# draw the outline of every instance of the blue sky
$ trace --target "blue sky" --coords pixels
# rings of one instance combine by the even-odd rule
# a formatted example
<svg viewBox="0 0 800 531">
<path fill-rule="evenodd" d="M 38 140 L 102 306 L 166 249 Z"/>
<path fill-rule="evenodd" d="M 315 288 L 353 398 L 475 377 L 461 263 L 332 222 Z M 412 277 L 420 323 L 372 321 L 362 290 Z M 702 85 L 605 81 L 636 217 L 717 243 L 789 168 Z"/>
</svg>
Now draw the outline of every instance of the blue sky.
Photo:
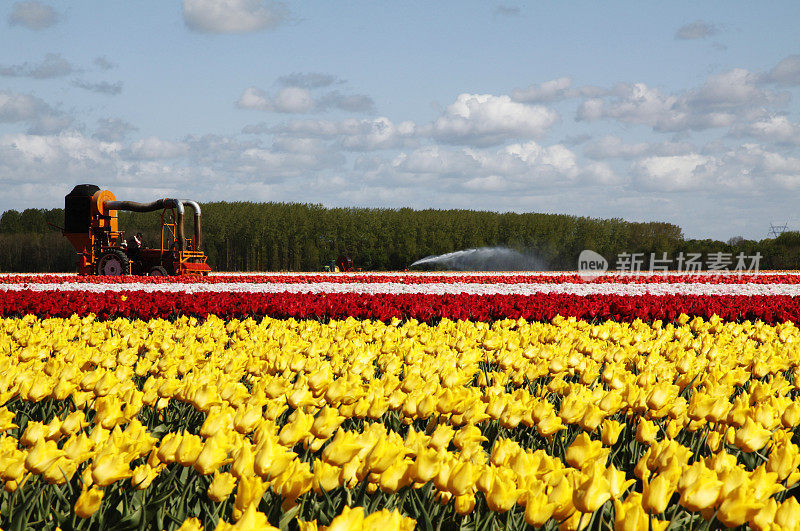
<svg viewBox="0 0 800 531">
<path fill-rule="evenodd" d="M 756 239 L 765 237 L 772 222 L 800 228 L 795 205 L 800 186 L 800 2 L 685 2 L 320 2 L 284 3 L 255 0 L 113 1 L 5 1 L 0 7 L 0 182 L 7 193 L 0 195 L 0 210 L 59 206 L 74 184 L 88 182 L 110 189 L 120 198 L 144 201 L 167 195 L 201 200 L 314 202 L 332 206 L 443 208 L 547 212 L 677 223 L 688 237 L 726 239 L 738 235 Z"/>
</svg>

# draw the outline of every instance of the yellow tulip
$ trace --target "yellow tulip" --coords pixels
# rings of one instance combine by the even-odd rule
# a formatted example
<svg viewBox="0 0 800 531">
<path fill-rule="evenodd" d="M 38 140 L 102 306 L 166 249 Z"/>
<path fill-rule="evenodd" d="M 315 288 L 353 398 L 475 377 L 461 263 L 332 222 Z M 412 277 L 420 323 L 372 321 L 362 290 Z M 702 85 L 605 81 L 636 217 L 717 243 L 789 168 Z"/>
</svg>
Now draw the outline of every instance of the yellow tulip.
<svg viewBox="0 0 800 531">
<path fill-rule="evenodd" d="M 93 486 L 88 490 L 84 489 L 74 505 L 74 511 L 77 516 L 85 519 L 91 517 L 99 508 L 103 498 L 104 493 L 103 490 Z"/>
<path fill-rule="evenodd" d="M 607 419 L 602 422 L 601 441 L 608 446 L 613 446 L 617 441 L 625 425 L 617 421 Z"/>
<path fill-rule="evenodd" d="M 349 506 L 345 505 L 341 513 L 332 520 L 330 525 L 327 527 L 327 531 L 350 531 L 358 529 L 363 529 L 364 519 L 364 512 L 362 507 L 349 508 Z"/>
<path fill-rule="evenodd" d="M 202 451 L 204 446 L 202 439 L 198 436 L 190 433 L 184 433 L 180 443 L 177 448 L 175 454 L 175 460 L 183 466 L 189 466 L 193 465 Z"/>
<path fill-rule="evenodd" d="M 236 485 L 236 478 L 231 474 L 227 472 L 222 472 L 216 471 L 213 479 L 207 490 L 207 496 L 213 501 L 219 503 L 223 502 L 229 497 Z"/>
<path fill-rule="evenodd" d="M 393 464 L 380 475 L 379 484 L 381 491 L 388 493 L 394 493 L 404 487 L 409 485 L 413 482 L 410 467 L 414 462 L 407 458 Z"/>
<path fill-rule="evenodd" d="M 234 410 L 230 408 L 217 406 L 210 409 L 200 429 L 200 435 L 207 438 L 212 436 L 218 433 L 233 429 Z"/>
<path fill-rule="evenodd" d="M 657 476 L 650 481 L 646 478 L 644 482 L 642 497 L 642 505 L 646 512 L 650 514 L 659 514 L 665 511 L 670 500 L 675 491 L 675 487 L 667 476 L 662 474 Z"/>
<path fill-rule="evenodd" d="M 795 444 L 790 441 L 786 441 L 772 447 L 766 466 L 766 470 L 777 474 L 780 481 L 785 480 L 789 475 L 800 467 L 800 452 Z"/>
<path fill-rule="evenodd" d="M 636 440 L 644 444 L 651 444 L 656 441 L 656 438 L 658 434 L 658 426 L 650 420 L 641 419 L 638 424 L 636 431 Z"/>
<path fill-rule="evenodd" d="M 279 434 L 278 442 L 282 445 L 288 447 L 292 447 L 300 441 L 309 436 L 311 428 L 315 420 L 313 416 L 298 409 L 290 416 L 288 422 L 284 425 Z"/>
<path fill-rule="evenodd" d="M 541 527 L 551 518 L 556 507 L 556 503 L 551 503 L 545 493 L 545 483 L 538 482 L 525 494 L 526 502 L 524 516 L 526 523 L 535 527 Z"/>
<path fill-rule="evenodd" d="M 642 505 L 642 494 L 633 491 L 622 503 L 618 500 L 614 500 L 615 510 L 615 517 L 614 522 L 616 530 L 629 531 L 642 531 L 650 529 L 651 524 L 654 531 L 663 531 L 668 527 L 669 522 L 657 520 L 648 516 Z"/>
<path fill-rule="evenodd" d="M 338 409 L 328 406 L 324 406 L 319 412 L 313 422 L 310 429 L 311 433 L 316 437 L 320 439 L 328 439 L 333 435 L 345 419 L 345 417 L 339 414 Z"/>
<path fill-rule="evenodd" d="M 54 441 L 45 441 L 40 439 L 32 449 L 30 449 L 25 460 L 25 467 L 35 474 L 42 474 L 66 453 L 63 450 L 59 449 Z"/>
<path fill-rule="evenodd" d="M 222 441 L 222 436 L 215 436 L 206 440 L 192 465 L 197 472 L 203 475 L 207 475 L 213 473 L 221 466 L 228 462 L 228 452 L 226 446 Z M 252 457 L 249 464 L 252 471 Z M 244 444 L 249 446 L 249 442 Z"/>
<path fill-rule="evenodd" d="M 432 448 L 420 449 L 417 454 L 410 471 L 415 480 L 420 483 L 425 483 L 433 479 L 439 472 L 441 465 L 441 461 L 442 453 Z"/>
<path fill-rule="evenodd" d="M 753 452 L 759 450 L 765 446 L 771 437 L 772 433 L 753 420 L 752 418 L 748 417 L 743 426 L 736 430 L 735 437 L 735 443 L 738 448 L 745 452 Z"/>
<path fill-rule="evenodd" d="M 490 489 L 486 494 L 486 499 L 488 507 L 495 512 L 506 512 L 516 503 L 523 491 L 517 488 L 516 484 L 513 478 L 501 473 L 495 476 Z"/>
<path fill-rule="evenodd" d="M 454 496 L 454 509 L 456 513 L 463 516 L 469 514 L 473 513 L 476 503 L 476 499 L 474 493 L 468 493 L 458 496 Z"/>
<path fill-rule="evenodd" d="M 610 451 L 608 448 L 604 448 L 601 441 L 592 441 L 587 433 L 581 432 L 567 449 L 565 453 L 565 459 L 569 464 L 578 469 L 582 468 L 591 461 L 598 460 L 605 462 Z"/>
<path fill-rule="evenodd" d="M 745 521 L 753 517 L 766 504 L 763 502 L 755 501 L 749 496 L 746 484 L 740 484 L 729 493 L 722 501 L 716 513 L 718 519 L 727 527 L 735 527 L 743 525 Z"/>
<path fill-rule="evenodd" d="M 159 468 L 154 468 L 145 463 L 136 467 L 133 471 L 131 478 L 131 483 L 134 488 L 138 490 L 143 490 L 149 487 L 153 480 L 159 475 Z"/>
<path fill-rule="evenodd" d="M 796 529 L 800 521 L 800 504 L 794 496 L 791 496 L 782 502 L 775 513 L 775 524 L 782 529 Z"/>
<path fill-rule="evenodd" d="M 611 498 L 610 485 L 604 474 L 605 468 L 600 463 L 596 462 L 586 469 L 586 477 L 577 486 L 573 491 L 573 504 L 578 511 L 585 513 L 592 513 L 598 509 L 607 501 Z"/>
<path fill-rule="evenodd" d="M 251 506 L 255 507 L 261 499 L 268 486 L 258 477 L 252 477 L 250 478 L 243 478 L 239 479 L 233 510 L 232 514 L 235 520 L 239 520 L 246 509 Z"/>
<path fill-rule="evenodd" d="M 129 464 L 122 455 L 107 453 L 95 457 L 92 462 L 91 475 L 94 483 L 102 487 L 109 485 L 119 480 L 128 478 L 132 476 Z"/>
<path fill-rule="evenodd" d="M 365 517 L 362 526 L 365 531 L 383 531 L 387 530 L 408 531 L 414 531 L 417 521 L 412 518 L 403 516 L 396 510 L 390 511 L 386 509 L 382 509 L 371 514 Z"/>
<path fill-rule="evenodd" d="M 703 466 L 701 462 L 696 462 L 693 467 L 699 465 L 699 473 L 693 475 L 693 480 L 682 489 L 679 503 L 684 507 L 692 511 L 700 511 L 713 506 L 717 502 L 722 486 L 722 482 L 717 479 L 716 474 Z M 687 478 L 688 474 L 685 474 L 680 481 L 688 480 Z"/>
<path fill-rule="evenodd" d="M 191 517 L 184 521 L 178 530 L 179 531 L 203 531 L 203 527 L 199 518 Z"/>
<path fill-rule="evenodd" d="M 621 499 L 627 489 L 636 482 L 634 479 L 627 480 L 625 472 L 618 470 L 613 464 L 606 469 L 604 473 L 609 485 L 609 492 L 613 500 Z"/>
<path fill-rule="evenodd" d="M 320 459 L 314 461 L 313 470 L 313 479 L 312 486 L 317 493 L 321 495 L 323 491 L 330 491 L 340 486 L 341 468 L 330 464 Z"/>
<path fill-rule="evenodd" d="M 341 430 L 336 433 L 333 439 L 323 451 L 322 455 L 322 459 L 333 465 L 341 466 L 355 457 L 363 449 L 363 444 L 356 433 Z"/>
</svg>

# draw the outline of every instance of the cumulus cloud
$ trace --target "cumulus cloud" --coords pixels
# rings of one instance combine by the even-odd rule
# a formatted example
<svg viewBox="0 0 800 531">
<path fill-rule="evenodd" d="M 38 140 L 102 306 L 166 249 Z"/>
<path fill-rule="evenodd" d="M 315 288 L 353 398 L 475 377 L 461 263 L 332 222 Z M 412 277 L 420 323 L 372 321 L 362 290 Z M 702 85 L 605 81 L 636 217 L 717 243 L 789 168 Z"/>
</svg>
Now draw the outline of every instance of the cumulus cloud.
<svg viewBox="0 0 800 531">
<path fill-rule="evenodd" d="M 294 120 L 284 124 L 275 125 L 261 124 L 248 126 L 243 129 L 244 134 L 277 134 L 285 137 L 304 138 L 321 138 L 349 151 L 368 151 L 416 146 L 417 142 L 416 136 L 417 128 L 413 122 L 407 121 L 396 124 L 386 117 L 379 117 L 372 119 L 347 119 L 339 121 L 321 120 Z"/>
<path fill-rule="evenodd" d="M 433 123 L 430 129 L 431 136 L 444 143 L 483 146 L 499 144 L 509 140 L 536 138 L 543 136 L 559 119 L 557 112 L 542 106 L 530 105 L 513 101 L 506 95 L 497 96 L 486 94 L 460 94 L 454 103 L 447 107 L 440 117 Z"/>
<path fill-rule="evenodd" d="M 736 126 L 730 132 L 735 136 L 750 136 L 762 141 L 773 142 L 780 145 L 800 146 L 800 125 L 792 122 L 784 115 L 773 115 L 756 121 Z"/>
<path fill-rule="evenodd" d="M 111 60 L 104 56 L 97 56 L 93 61 L 94 65 L 101 70 L 106 71 L 110 70 L 116 67 L 117 65 L 111 61 Z"/>
<path fill-rule="evenodd" d="M 192 30 L 203 33 L 247 33 L 275 28 L 287 20 L 289 16 L 289 10 L 283 3 L 258 0 L 183 0 L 183 16 L 185 24 Z"/>
<path fill-rule="evenodd" d="M 128 122 L 118 118 L 104 118 L 98 120 L 96 129 L 93 138 L 108 142 L 119 142 L 125 139 L 131 133 L 138 129 Z"/>
<path fill-rule="evenodd" d="M 616 159 L 631 159 L 641 157 L 645 155 L 658 155 L 663 156 L 684 154 L 694 150 L 694 146 L 687 142 L 676 142 L 666 141 L 658 143 L 641 142 L 629 144 L 624 142 L 621 138 L 613 135 L 607 135 L 586 145 L 583 153 L 588 157 L 595 160 Z"/>
<path fill-rule="evenodd" d="M 37 79 L 44 79 L 62 77 L 78 71 L 70 62 L 63 58 L 60 54 L 47 53 L 41 62 L 35 63 L 26 62 L 21 64 L 11 65 L 0 65 L 0 76 L 7 77 L 27 77 Z"/>
<path fill-rule="evenodd" d="M 751 194 L 756 191 L 761 191 L 774 185 L 787 189 L 796 190 L 800 187 L 800 159 L 775 152 L 756 144 L 745 144 L 714 155 L 706 155 L 695 153 L 674 156 L 648 157 L 634 163 L 631 168 L 634 178 L 634 185 L 638 188 L 647 191 L 674 192 L 684 192 L 704 190 L 717 193 Z"/>
<path fill-rule="evenodd" d="M 575 117 L 580 121 L 593 121 L 605 118 L 611 118 L 625 123 L 645 125 L 661 132 L 674 132 L 729 127 L 740 119 L 754 119 L 763 114 L 764 105 L 784 105 L 788 100 L 788 94 L 775 93 L 757 86 L 759 76 L 743 69 L 733 70 L 709 77 L 703 85 L 677 95 L 666 95 L 659 90 L 643 83 L 619 84 L 604 98 L 590 98 L 582 102 Z"/>
<path fill-rule="evenodd" d="M 561 100 L 569 96 L 569 92 L 572 82 L 570 77 L 562 77 L 557 79 L 552 80 L 539 84 L 530 85 L 527 89 L 514 89 L 512 93 L 512 98 L 518 102 L 545 102 Z"/>
<path fill-rule="evenodd" d="M 296 87 L 286 87 L 280 90 L 274 97 L 269 95 L 264 91 L 256 87 L 249 87 L 243 93 L 237 102 L 238 108 L 285 113 L 307 113 L 315 108 L 316 103 L 307 89 Z"/>
<path fill-rule="evenodd" d="M 42 100 L 34 96 L 7 91 L 0 91 L 0 123 L 28 123 L 28 132 L 34 134 L 49 134 L 61 131 L 70 126 L 73 118 L 53 108 Z"/>
<path fill-rule="evenodd" d="M 50 6 L 35 0 L 15 2 L 11 12 L 8 17 L 8 22 L 10 26 L 14 26 L 18 25 L 37 31 L 45 29 L 52 26 L 58 22 L 60 17 L 56 11 Z"/>
<path fill-rule="evenodd" d="M 369 96 L 356 94 L 352 95 L 342 94 L 337 91 L 330 92 L 314 97 L 309 89 L 297 86 L 286 86 L 278 91 L 273 97 L 259 87 L 249 87 L 242 94 L 237 102 L 238 108 L 284 113 L 299 113 L 322 112 L 332 109 L 337 109 L 349 112 L 372 112 L 374 108 L 374 101 Z"/>
<path fill-rule="evenodd" d="M 520 16 L 521 12 L 520 7 L 515 6 L 498 5 L 494 11 L 494 16 L 512 17 L 516 17 Z"/>
<path fill-rule="evenodd" d="M 161 159 L 171 159 L 185 156 L 188 152 L 188 146 L 183 143 L 165 140 L 152 136 L 144 138 L 131 143 L 130 148 L 131 158 L 136 159 L 152 160 Z"/>
<path fill-rule="evenodd" d="M 715 34 L 719 31 L 716 26 L 698 19 L 697 21 L 687 24 L 681 27 L 676 31 L 675 38 L 677 40 L 683 40 L 704 39 Z"/>
<path fill-rule="evenodd" d="M 311 72 L 301 73 L 297 72 L 288 75 L 279 77 L 277 81 L 282 85 L 287 86 L 300 87 L 308 89 L 327 87 L 337 83 L 343 82 L 333 75 L 315 72 Z"/>
<path fill-rule="evenodd" d="M 113 83 L 103 81 L 94 83 L 84 80 L 75 80 L 71 83 L 77 87 L 89 91 L 107 95 L 119 95 L 122 91 L 123 85 L 121 81 Z"/>
<path fill-rule="evenodd" d="M 800 84 L 800 54 L 788 56 L 781 61 L 765 76 L 765 81 L 771 82 L 783 85 L 795 86 Z"/>
</svg>

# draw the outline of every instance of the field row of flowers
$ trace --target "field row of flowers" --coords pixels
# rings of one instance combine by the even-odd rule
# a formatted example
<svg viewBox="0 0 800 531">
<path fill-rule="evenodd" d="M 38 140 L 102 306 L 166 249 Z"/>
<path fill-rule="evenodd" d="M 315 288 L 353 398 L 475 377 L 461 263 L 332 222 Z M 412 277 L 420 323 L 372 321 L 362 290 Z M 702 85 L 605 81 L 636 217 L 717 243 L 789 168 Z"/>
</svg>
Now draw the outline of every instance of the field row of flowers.
<svg viewBox="0 0 800 531">
<path fill-rule="evenodd" d="M 748 526 L 758 530 L 795 529 L 800 525 L 800 328 L 800 300 L 790 295 L 796 285 L 699 283 L 692 286 L 732 289 L 721 294 L 654 294 L 635 290 L 664 283 L 609 284 L 616 292 L 585 292 L 578 283 L 556 282 L 565 291 L 536 291 L 541 283 L 510 282 L 523 293 L 504 292 L 500 274 L 495 282 L 428 282 L 327 282 L 318 291 L 291 288 L 318 284 L 281 281 L 289 275 L 269 275 L 252 282 L 175 283 L 84 281 L 67 275 L 59 284 L 21 275 L 0 289 L 0 528 L 85 529 L 463 529 L 674 529 Z M 404 286 L 397 291 L 339 289 L 361 286 Z M 483 284 L 493 290 L 470 292 L 470 286 Z M 450 292 L 434 292 L 438 285 L 456 286 Z"/>
<path fill-rule="evenodd" d="M 547 323 L 505 319 L 491 323 L 442 320 L 433 326 L 415 321 L 252 319 L 97 320 L 93 316 L 43 319 L 31 316 L 0 320 L 0 475 L 5 489 L 0 504 L 3 521 L 16 527 L 258 529 L 267 524 L 298 528 L 454 528 L 525 527 L 663 529 L 671 522 L 675 529 L 717 523 L 761 529 L 788 529 L 800 522 L 798 426 L 800 422 L 800 330 L 790 322 L 774 326 L 681 316 L 676 323 L 596 323 L 558 317 Z"/>
<path fill-rule="evenodd" d="M 235 284 L 239 283 L 300 284 L 351 284 L 393 283 L 398 284 L 533 284 L 537 285 L 554 284 L 724 284 L 744 285 L 800 284 L 800 273 L 787 271 L 745 272 L 712 272 L 705 271 L 688 274 L 672 272 L 654 273 L 610 273 L 581 275 L 573 272 L 552 272 L 436 273 L 414 272 L 380 273 L 279 273 L 213 274 L 208 276 L 186 277 L 181 279 L 181 284 Z M 71 274 L 24 274 L 0 274 L 0 285 L 51 284 L 90 283 L 113 284 L 171 284 L 175 279 L 168 277 L 144 277 L 132 276 L 110 277 L 81 277 Z"/>
<path fill-rule="evenodd" d="M 104 319 L 119 317 L 146 319 L 183 315 L 204 318 L 210 314 L 228 318 L 263 317 L 333 319 L 351 316 L 363 319 L 389 320 L 393 318 L 427 321 L 445 318 L 455 320 L 490 321 L 507 318 L 534 320 L 549 320 L 559 315 L 596 321 L 609 319 L 628 322 L 638 319 L 672 321 L 682 314 L 707 318 L 716 315 L 730 321 L 745 320 L 779 323 L 786 321 L 800 322 L 800 298 L 785 295 L 763 296 L 732 295 L 710 296 L 686 295 L 555 295 L 545 294 L 525 295 L 405 294 L 212 292 L 114 291 L 91 292 L 68 290 L 35 291 L 27 290 L 0 291 L 0 316 L 20 316 L 28 314 L 44 316 L 96 315 Z"/>
</svg>

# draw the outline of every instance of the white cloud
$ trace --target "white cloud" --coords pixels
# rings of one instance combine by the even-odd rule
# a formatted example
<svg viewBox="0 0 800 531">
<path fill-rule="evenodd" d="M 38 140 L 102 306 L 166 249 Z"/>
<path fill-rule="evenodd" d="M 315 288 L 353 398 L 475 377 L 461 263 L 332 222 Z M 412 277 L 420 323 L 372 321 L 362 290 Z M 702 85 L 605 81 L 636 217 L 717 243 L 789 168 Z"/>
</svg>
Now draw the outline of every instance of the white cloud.
<svg viewBox="0 0 800 531">
<path fill-rule="evenodd" d="M 483 146 L 499 144 L 509 140 L 536 138 L 543 136 L 559 119 L 557 112 L 542 106 L 535 106 L 512 101 L 507 95 L 496 96 L 485 94 L 461 94 L 442 114 L 431 126 L 429 135 L 444 143 Z"/>
<path fill-rule="evenodd" d="M 74 80 L 72 84 L 79 88 L 93 92 L 109 95 L 117 95 L 121 93 L 123 85 L 121 81 L 113 83 L 103 81 L 94 83 L 83 80 Z"/>
<path fill-rule="evenodd" d="M 176 158 L 184 156 L 188 153 L 188 147 L 185 143 L 174 142 L 157 138 L 152 136 L 133 142 L 130 147 L 130 151 L 132 159 L 148 159 L 148 160 Z"/>
<path fill-rule="evenodd" d="M 569 91 L 572 82 L 570 77 L 562 77 L 557 79 L 552 80 L 538 84 L 534 84 L 525 89 L 514 89 L 512 93 L 512 98 L 518 102 L 544 102 L 555 101 L 569 97 Z"/>
<path fill-rule="evenodd" d="M 718 29 L 715 25 L 700 20 L 685 25 L 678 29 L 675 35 L 675 40 L 681 40 L 704 39 L 717 33 Z"/>
<path fill-rule="evenodd" d="M 787 56 L 775 66 L 765 77 L 766 81 L 777 83 L 783 85 L 800 85 L 800 54 Z"/>
<path fill-rule="evenodd" d="M 0 123 L 14 123 L 23 122 L 29 125 L 29 133 L 38 134 L 50 134 L 62 131 L 72 124 L 72 118 L 65 114 L 54 109 L 42 100 L 34 96 L 6 91 L 0 91 Z"/>
<path fill-rule="evenodd" d="M 743 69 L 736 69 L 710 77 L 702 86 L 679 95 L 665 95 L 660 90 L 642 83 L 620 84 L 613 89 L 607 98 L 591 98 L 582 102 L 575 117 L 580 121 L 593 121 L 609 117 L 624 123 L 646 125 L 660 132 L 673 132 L 731 127 L 737 120 L 758 118 L 763 114 L 765 105 L 781 105 L 787 102 L 787 94 L 776 93 L 756 87 L 759 77 Z"/>
<path fill-rule="evenodd" d="M 785 96 L 767 91 L 757 87 L 759 76 L 745 69 L 737 68 L 709 77 L 701 87 L 689 91 L 682 100 L 682 103 L 691 108 L 706 112 L 710 110 L 731 110 L 764 105 L 770 103 L 785 103 Z"/>
<path fill-rule="evenodd" d="M 306 89 L 298 87 L 285 87 L 278 92 L 272 102 L 273 111 L 285 113 L 306 113 L 314 109 L 316 104 L 309 91 Z"/>
<path fill-rule="evenodd" d="M 763 192 L 773 186 L 794 190 L 800 189 L 800 159 L 774 152 L 757 144 L 744 144 L 715 155 L 703 155 L 696 153 L 675 156 L 657 157 L 648 157 L 636 162 L 631 168 L 634 175 L 634 187 L 644 191 L 683 192 L 706 191 L 719 194 L 750 195 Z"/>
<path fill-rule="evenodd" d="M 9 77 L 28 77 L 36 79 L 46 79 L 60 77 L 68 75 L 77 71 L 73 65 L 59 54 L 47 53 L 40 63 L 30 63 L 26 62 L 21 64 L 13 65 L 0 66 L 0 76 Z"/>
<path fill-rule="evenodd" d="M 691 143 L 666 141 L 658 143 L 641 142 L 630 144 L 626 143 L 619 137 L 612 135 L 608 135 L 587 144 L 584 149 L 584 154 L 592 159 L 599 160 L 620 158 L 625 159 L 637 158 L 647 155 L 677 155 L 689 153 L 695 149 Z"/>
<path fill-rule="evenodd" d="M 259 0 L 183 0 L 183 17 L 186 24 L 192 30 L 205 33 L 244 33 L 272 29 L 284 22 L 288 19 L 289 12 L 287 7 L 279 2 L 270 2 Z"/>
<path fill-rule="evenodd" d="M 751 136 L 760 140 L 773 142 L 778 144 L 800 146 L 800 125 L 792 122 L 785 116 L 781 115 L 774 115 L 749 123 L 740 125 L 732 129 L 731 133 L 737 136 Z"/>
<path fill-rule="evenodd" d="M 638 185 L 645 189 L 661 191 L 684 191 L 704 188 L 707 184 L 707 177 L 714 173 L 707 170 L 707 165 L 716 165 L 716 159 L 694 153 L 685 155 L 649 157 L 637 162 L 633 167 Z"/>
<path fill-rule="evenodd" d="M 105 118 L 97 120 L 97 128 L 93 137 L 105 142 L 118 142 L 123 140 L 129 134 L 137 129 L 136 127 L 124 120 L 117 118 Z"/>
<path fill-rule="evenodd" d="M 314 96 L 309 89 L 298 86 L 287 86 L 280 89 L 273 97 L 258 87 L 249 87 L 242 94 L 236 104 L 239 108 L 274 112 L 298 114 L 316 112 L 324 112 L 334 108 L 349 112 L 372 112 L 374 108 L 374 101 L 369 96 L 356 94 L 350 95 L 344 94 L 334 91 Z"/>
<path fill-rule="evenodd" d="M 12 11 L 8 17 L 8 23 L 12 26 L 18 25 L 37 31 L 45 29 L 57 23 L 59 19 L 58 13 L 50 6 L 35 0 L 14 2 Z"/>
<path fill-rule="evenodd" d="M 256 87 L 249 87 L 243 93 L 237 103 L 238 108 L 285 113 L 307 113 L 315 109 L 316 103 L 307 89 L 296 87 L 286 87 L 282 89 L 273 97 L 269 96 L 266 92 Z"/>
</svg>

